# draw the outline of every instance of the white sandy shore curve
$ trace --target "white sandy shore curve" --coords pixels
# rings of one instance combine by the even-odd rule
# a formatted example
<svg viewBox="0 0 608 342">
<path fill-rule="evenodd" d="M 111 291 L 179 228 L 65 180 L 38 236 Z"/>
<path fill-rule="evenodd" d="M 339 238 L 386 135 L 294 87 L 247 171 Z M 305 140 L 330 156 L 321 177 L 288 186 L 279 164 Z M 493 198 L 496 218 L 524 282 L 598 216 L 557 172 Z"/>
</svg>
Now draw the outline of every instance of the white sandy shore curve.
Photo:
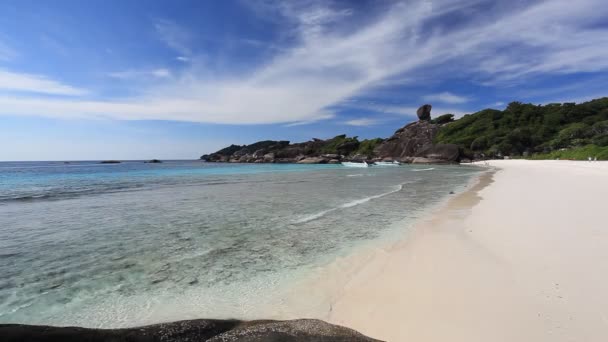
<svg viewBox="0 0 608 342">
<path fill-rule="evenodd" d="M 499 168 L 496 173 L 482 176 L 478 185 L 453 199 L 432 217 L 419 223 L 404 241 L 367 259 L 333 302 L 328 318 L 330 322 L 347 326 L 373 337 L 390 341 L 484 341 L 608 341 L 608 162 L 539 161 L 507 160 L 488 162 L 490 166 Z"/>
</svg>

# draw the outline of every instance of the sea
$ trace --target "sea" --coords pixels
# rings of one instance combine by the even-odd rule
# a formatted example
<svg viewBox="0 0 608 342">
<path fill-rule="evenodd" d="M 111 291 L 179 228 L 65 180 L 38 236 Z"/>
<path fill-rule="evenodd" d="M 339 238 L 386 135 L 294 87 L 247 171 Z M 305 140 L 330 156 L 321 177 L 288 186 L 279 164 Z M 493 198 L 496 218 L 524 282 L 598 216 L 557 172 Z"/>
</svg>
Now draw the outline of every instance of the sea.
<svg viewBox="0 0 608 342">
<path fill-rule="evenodd" d="M 0 162 L 0 323 L 67 325 L 110 328 L 195 318 L 231 318 L 250 319 L 265 318 L 273 313 L 269 303 L 290 303 L 281 297 L 291 287 L 337 259 L 356 252 L 360 248 L 406 237 L 412 223 L 450 196 L 450 192 L 461 193 L 481 170 L 473 166 L 438 166 L 412 165 L 351 168 L 340 165 L 257 164 L 229 164 L 194 161 L 166 161 L 156 164 L 139 161 L 124 161 L 118 164 L 103 164 L 98 161 L 75 161 L 71 162 Z"/>
</svg>

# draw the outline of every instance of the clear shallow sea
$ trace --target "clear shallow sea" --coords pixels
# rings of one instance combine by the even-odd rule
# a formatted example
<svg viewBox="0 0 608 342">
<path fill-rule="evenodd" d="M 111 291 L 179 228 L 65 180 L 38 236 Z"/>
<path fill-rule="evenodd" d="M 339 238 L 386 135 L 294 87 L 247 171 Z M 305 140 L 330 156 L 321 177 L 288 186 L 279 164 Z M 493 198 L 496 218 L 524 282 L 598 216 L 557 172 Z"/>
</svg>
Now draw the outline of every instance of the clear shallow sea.
<svg viewBox="0 0 608 342">
<path fill-rule="evenodd" d="M 416 166 L 349 168 L 338 165 L 211 164 L 194 161 L 171 161 L 160 164 L 127 161 L 120 164 L 100 164 L 96 162 L 0 162 L 0 323 L 17 323 L 119 327 L 162 321 L 195 318 L 259 318 L 261 306 L 272 301 L 294 281 L 358 247 L 397 233 L 413 220 L 452 191 L 460 191 L 480 169 L 463 166 Z"/>
</svg>

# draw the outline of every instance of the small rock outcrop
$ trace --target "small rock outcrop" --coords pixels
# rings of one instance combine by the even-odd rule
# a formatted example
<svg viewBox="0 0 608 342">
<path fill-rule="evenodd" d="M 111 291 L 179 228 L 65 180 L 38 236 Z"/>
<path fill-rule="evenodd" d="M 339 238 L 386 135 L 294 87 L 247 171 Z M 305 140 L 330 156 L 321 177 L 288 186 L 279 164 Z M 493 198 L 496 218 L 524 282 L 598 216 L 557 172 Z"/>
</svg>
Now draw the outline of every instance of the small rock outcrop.
<svg viewBox="0 0 608 342">
<path fill-rule="evenodd" d="M 0 334 L 3 342 L 35 341 L 40 342 L 74 342 L 78 341 L 101 342 L 156 342 L 167 341 L 184 342 L 188 341 L 215 342 L 246 342 L 283 341 L 302 342 L 307 341 L 348 342 L 372 342 L 377 340 L 367 337 L 351 329 L 327 323 L 319 320 L 305 319 L 286 321 L 275 321 L 271 320 L 249 321 L 201 319 L 158 324 L 141 327 L 118 329 L 94 329 L 75 327 L 61 327 L 8 324 L 0 325 Z"/>
</svg>

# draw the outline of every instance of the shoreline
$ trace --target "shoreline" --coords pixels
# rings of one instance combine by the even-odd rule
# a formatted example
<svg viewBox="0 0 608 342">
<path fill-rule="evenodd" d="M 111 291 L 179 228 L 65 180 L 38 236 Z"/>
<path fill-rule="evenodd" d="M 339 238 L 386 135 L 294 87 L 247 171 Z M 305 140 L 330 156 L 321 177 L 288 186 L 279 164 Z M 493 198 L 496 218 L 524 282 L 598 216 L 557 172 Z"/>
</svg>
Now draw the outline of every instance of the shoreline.
<svg viewBox="0 0 608 342">
<path fill-rule="evenodd" d="M 329 262 L 305 274 L 278 296 L 262 311 L 272 313 L 268 318 L 275 319 L 296 319 L 302 317 L 320 319 L 335 324 L 340 324 L 333 321 L 333 308 L 349 287 L 360 278 L 368 277 L 370 272 L 375 273 L 391 254 L 405 247 L 419 226 L 437 218 L 442 218 L 445 211 L 451 210 L 452 206 L 464 207 L 471 205 L 470 201 L 476 200 L 475 194 L 492 182 L 492 176 L 497 170 L 476 165 L 466 165 L 466 167 L 476 167 L 482 170 L 461 187 L 461 191 L 454 194 L 446 194 L 436 203 L 423 210 L 422 214 L 413 220 L 405 219 L 395 223 L 394 231 L 385 236 L 361 245 Z"/>
<path fill-rule="evenodd" d="M 401 241 L 366 256 L 332 302 L 325 318 L 330 323 L 346 326 L 378 339 L 389 341 L 601 341 L 608 337 L 608 318 L 602 311 L 608 304 L 608 296 L 602 289 L 608 288 L 608 266 L 600 263 L 608 257 L 608 231 L 602 229 L 602 195 L 608 194 L 608 163 L 595 163 L 564 161 L 526 161 L 508 160 L 488 162 L 495 170 L 481 174 L 477 183 L 466 191 L 452 198 L 438 210 L 418 221 Z"/>
</svg>

